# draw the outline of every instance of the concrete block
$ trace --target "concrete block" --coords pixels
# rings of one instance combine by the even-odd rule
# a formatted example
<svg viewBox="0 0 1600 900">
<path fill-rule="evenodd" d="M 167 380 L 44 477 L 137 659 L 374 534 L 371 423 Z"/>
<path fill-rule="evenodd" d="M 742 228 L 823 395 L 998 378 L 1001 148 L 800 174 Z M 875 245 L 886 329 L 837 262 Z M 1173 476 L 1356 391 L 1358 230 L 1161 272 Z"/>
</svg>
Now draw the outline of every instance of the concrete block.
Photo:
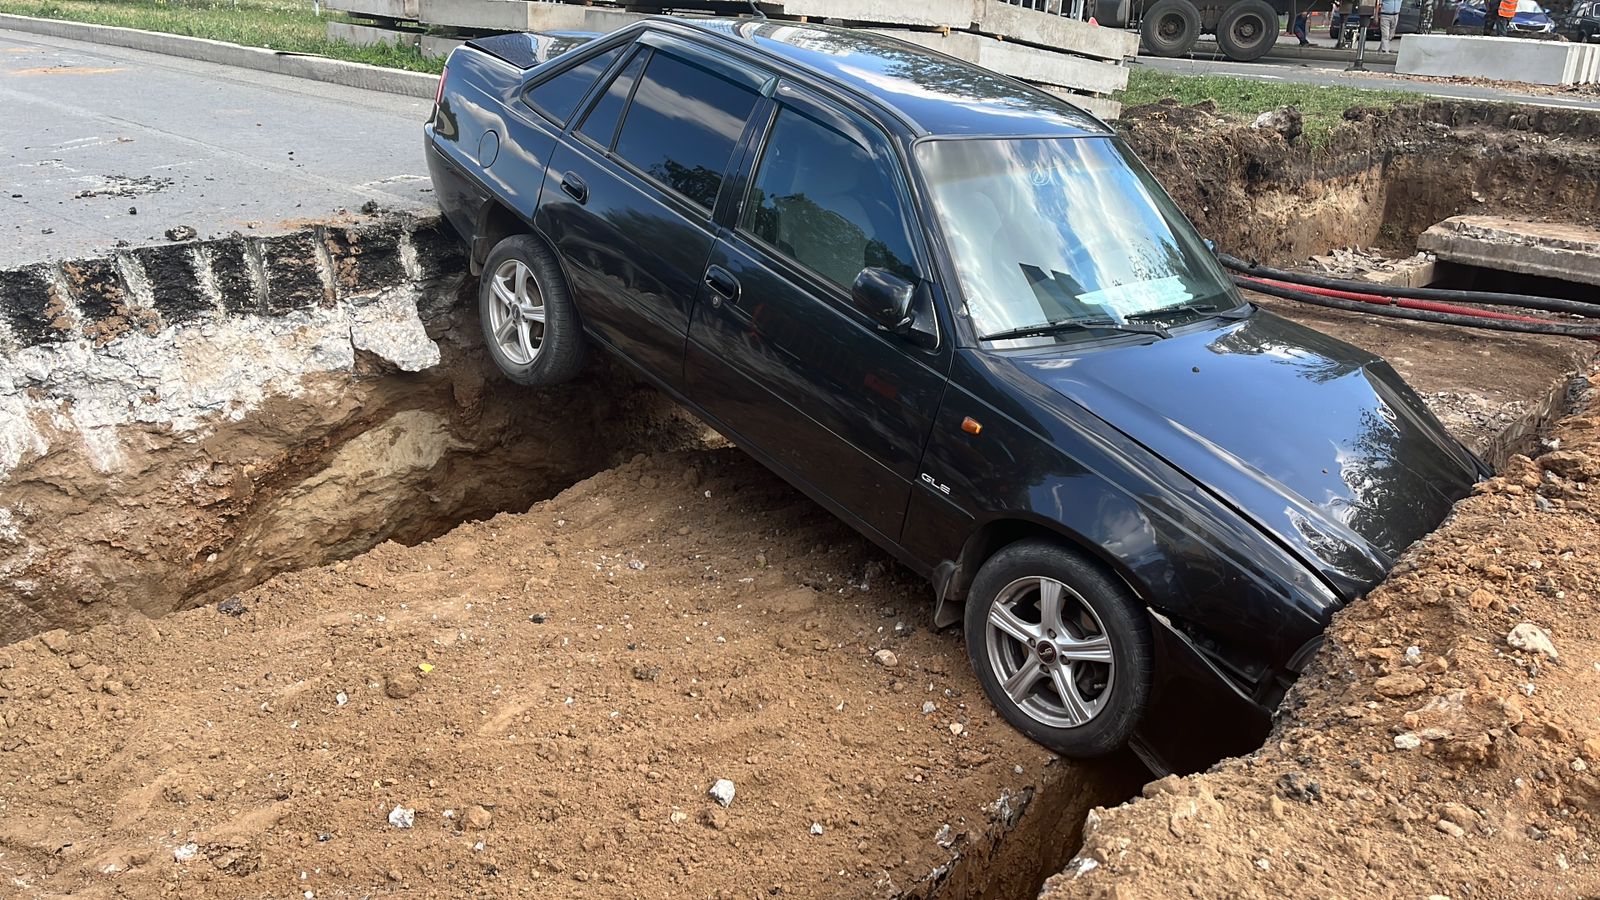
<svg viewBox="0 0 1600 900">
<path fill-rule="evenodd" d="M 1577 283 L 1600 285 L 1600 230 L 1562 223 L 1513 221 L 1492 216 L 1457 216 L 1433 226 L 1418 237 L 1418 248 L 1431 252 L 1444 261 L 1552 278 Z"/>
<path fill-rule="evenodd" d="M 606 33 L 648 17 L 647 14 L 630 12 L 617 8 L 577 5 L 558 2 L 527 2 L 530 31 L 569 30 Z"/>
<path fill-rule="evenodd" d="M 421 53 L 426 58 L 446 58 L 451 51 L 465 43 L 463 39 L 445 37 L 436 35 L 423 35 L 420 44 Z"/>
<path fill-rule="evenodd" d="M 1049 85 L 1042 84 L 1036 86 L 1094 115 L 1104 121 L 1113 121 L 1119 117 L 1122 106 L 1120 102 L 1102 97 L 1085 95 Z"/>
<path fill-rule="evenodd" d="M 885 34 L 944 53 L 1023 80 L 1073 89 L 1080 92 L 1107 94 L 1123 89 L 1128 81 L 1128 69 L 1124 66 L 1046 50 L 973 34 L 881 30 Z"/>
<path fill-rule="evenodd" d="M 982 0 L 849 0 L 777 0 L 760 4 L 769 12 L 774 11 L 786 16 L 802 16 L 817 20 L 838 19 L 848 23 L 861 23 L 934 27 L 942 26 L 963 30 L 970 28 L 978 21 Z"/>
<path fill-rule="evenodd" d="M 342 22 L 329 22 L 326 27 L 326 34 L 329 41 L 339 41 L 358 46 L 367 46 L 387 43 L 402 46 L 418 47 L 420 43 L 420 32 L 396 30 Z"/>
<path fill-rule="evenodd" d="M 1572 43 L 1474 35 L 1406 35 L 1399 43 L 1395 73 L 1448 77 L 1463 76 L 1554 85 L 1585 82 L 1574 80 L 1585 77 L 1586 68 L 1582 59 L 1585 46 Z"/>
<path fill-rule="evenodd" d="M 345 12 L 357 15 L 404 20 L 417 20 L 419 13 L 419 0 L 323 0 L 322 5 L 327 9 Z"/>
<path fill-rule="evenodd" d="M 530 7 L 537 5 L 523 0 L 419 0 L 419 20 L 426 24 L 511 32 L 535 30 L 531 24 Z M 583 7 L 573 6 L 568 14 L 573 24 L 555 25 L 540 25 L 539 28 L 580 28 L 582 23 Z M 551 16 L 553 21 L 567 21 L 559 16 Z M 539 6 L 561 6 L 564 4 L 544 4 Z"/>
<path fill-rule="evenodd" d="M 996 0 L 986 0 L 980 6 L 976 30 L 983 34 L 1092 57 L 1116 60 L 1137 56 L 1140 39 L 1136 32 L 1102 27 L 1056 15 L 1052 15 Z"/>
</svg>

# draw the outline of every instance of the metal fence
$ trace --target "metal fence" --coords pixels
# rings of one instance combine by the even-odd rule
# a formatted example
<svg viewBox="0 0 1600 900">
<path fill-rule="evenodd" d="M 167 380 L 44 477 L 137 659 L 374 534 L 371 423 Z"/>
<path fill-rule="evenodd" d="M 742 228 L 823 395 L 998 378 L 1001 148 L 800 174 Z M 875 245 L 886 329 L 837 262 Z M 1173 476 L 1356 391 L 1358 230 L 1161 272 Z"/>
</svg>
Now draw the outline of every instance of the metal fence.
<svg viewBox="0 0 1600 900">
<path fill-rule="evenodd" d="M 1086 0 L 1003 0 L 1003 2 L 1029 9 L 1054 15 L 1081 20 L 1085 18 L 1084 9 Z"/>
</svg>

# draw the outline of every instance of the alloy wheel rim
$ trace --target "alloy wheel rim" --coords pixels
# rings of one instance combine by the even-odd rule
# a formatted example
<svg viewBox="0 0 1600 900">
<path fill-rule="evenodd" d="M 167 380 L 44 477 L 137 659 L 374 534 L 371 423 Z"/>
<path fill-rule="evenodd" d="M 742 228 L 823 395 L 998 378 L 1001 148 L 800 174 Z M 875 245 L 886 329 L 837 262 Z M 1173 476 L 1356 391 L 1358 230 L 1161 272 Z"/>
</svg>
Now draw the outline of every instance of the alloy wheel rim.
<svg viewBox="0 0 1600 900">
<path fill-rule="evenodd" d="M 1094 608 L 1077 592 L 1064 583 L 1048 577 L 1032 576 L 1015 580 L 999 592 L 988 613 L 985 638 L 988 660 L 1007 697 L 1030 718 L 1053 728 L 1075 728 L 1091 722 L 1106 706 L 1112 689 L 1116 665 L 1110 638 Z"/>
<path fill-rule="evenodd" d="M 511 259 L 504 262 L 496 269 L 491 281 L 491 301 L 489 305 L 490 332 L 497 347 L 515 365 L 528 365 L 535 359 L 542 346 L 545 332 L 545 309 L 537 281 L 530 268 L 522 260 Z"/>
</svg>

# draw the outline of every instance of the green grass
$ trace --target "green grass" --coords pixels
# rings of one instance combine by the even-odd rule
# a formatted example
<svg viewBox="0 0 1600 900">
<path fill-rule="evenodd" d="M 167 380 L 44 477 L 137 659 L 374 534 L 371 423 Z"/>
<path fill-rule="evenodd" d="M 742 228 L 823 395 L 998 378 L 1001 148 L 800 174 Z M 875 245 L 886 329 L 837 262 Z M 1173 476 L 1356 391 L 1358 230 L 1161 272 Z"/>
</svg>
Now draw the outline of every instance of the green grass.
<svg viewBox="0 0 1600 900">
<path fill-rule="evenodd" d="M 1382 108 L 1424 100 L 1423 95 L 1413 92 L 1362 89 L 1269 81 L 1223 76 L 1192 76 L 1172 74 L 1137 66 L 1131 68 L 1127 89 L 1115 96 L 1128 108 L 1172 97 L 1187 105 L 1210 99 L 1215 102 L 1219 114 L 1240 118 L 1252 118 L 1265 111 L 1288 105 L 1296 106 L 1302 112 L 1305 137 L 1317 144 L 1340 122 L 1346 109 L 1355 106 Z"/>
<path fill-rule="evenodd" d="M 442 61 L 423 58 L 417 50 L 389 45 L 359 46 L 326 40 L 326 26 L 329 21 L 343 21 L 339 14 L 324 11 L 319 17 L 311 0 L 0 0 L 0 13 L 76 21 L 191 36 L 291 52 L 323 55 L 343 60 L 425 72 L 440 72 Z"/>
</svg>

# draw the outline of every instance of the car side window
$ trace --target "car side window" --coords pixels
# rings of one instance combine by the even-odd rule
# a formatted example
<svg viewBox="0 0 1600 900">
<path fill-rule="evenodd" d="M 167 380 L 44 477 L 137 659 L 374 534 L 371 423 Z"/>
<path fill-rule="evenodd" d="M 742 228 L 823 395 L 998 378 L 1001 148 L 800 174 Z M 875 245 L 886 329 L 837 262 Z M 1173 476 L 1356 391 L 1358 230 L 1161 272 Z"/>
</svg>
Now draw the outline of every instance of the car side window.
<svg viewBox="0 0 1600 900">
<path fill-rule="evenodd" d="M 589 58 L 532 86 L 524 96 L 529 105 L 559 125 L 565 125 L 590 87 L 622 53 L 624 47 L 618 47 Z"/>
<path fill-rule="evenodd" d="M 899 167 L 883 142 L 875 151 L 854 136 L 790 106 L 780 107 L 755 174 L 751 200 L 746 205 L 741 226 L 760 240 L 848 292 L 863 268 L 878 267 L 915 282 L 917 276 L 906 210 L 896 173 Z M 861 135 L 873 135 L 875 130 L 861 122 L 855 130 Z"/>
<path fill-rule="evenodd" d="M 640 73 L 643 69 L 651 51 L 642 47 L 614 78 L 600 98 L 584 117 L 578 131 L 599 146 L 607 150 L 611 149 L 619 122 Z"/>
<path fill-rule="evenodd" d="M 681 57 L 669 50 L 659 49 L 652 54 L 619 129 L 614 153 L 652 178 L 708 210 L 714 206 L 731 155 L 760 96 L 754 88 L 698 62 Z"/>
</svg>

